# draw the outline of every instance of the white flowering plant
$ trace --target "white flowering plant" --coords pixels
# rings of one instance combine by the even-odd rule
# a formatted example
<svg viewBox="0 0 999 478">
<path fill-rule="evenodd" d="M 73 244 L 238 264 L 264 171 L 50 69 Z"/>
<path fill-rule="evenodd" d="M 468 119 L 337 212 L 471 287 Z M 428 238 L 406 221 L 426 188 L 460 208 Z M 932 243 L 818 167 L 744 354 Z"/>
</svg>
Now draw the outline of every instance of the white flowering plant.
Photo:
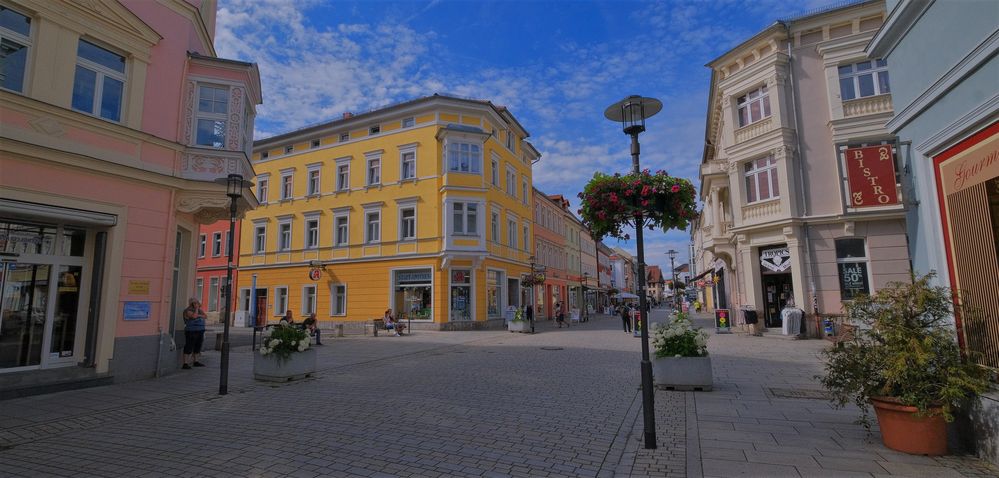
<svg viewBox="0 0 999 478">
<path fill-rule="evenodd" d="M 292 353 L 303 352 L 309 348 L 310 343 L 310 339 L 305 330 L 290 326 L 283 319 L 278 326 L 274 327 L 270 335 L 264 338 L 259 351 L 262 356 L 274 355 L 280 360 L 287 360 Z"/>
<path fill-rule="evenodd" d="M 678 313 L 668 324 L 660 323 L 655 324 L 653 328 L 653 348 L 657 358 L 674 357 L 700 357 L 707 356 L 707 333 L 700 328 L 694 329 L 687 313 Z"/>
</svg>

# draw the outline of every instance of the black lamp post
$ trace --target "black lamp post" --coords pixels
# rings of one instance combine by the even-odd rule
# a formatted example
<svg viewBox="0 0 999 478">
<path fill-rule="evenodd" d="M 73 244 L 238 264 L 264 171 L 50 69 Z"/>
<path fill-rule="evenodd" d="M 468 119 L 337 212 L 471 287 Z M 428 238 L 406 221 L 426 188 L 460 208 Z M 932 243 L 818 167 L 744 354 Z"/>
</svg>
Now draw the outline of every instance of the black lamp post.
<svg viewBox="0 0 999 478">
<path fill-rule="evenodd" d="M 638 135 L 645 130 L 645 120 L 661 111 L 663 105 L 659 100 L 632 95 L 608 107 L 604 113 L 606 118 L 622 124 L 624 133 L 631 136 L 631 151 L 634 175 L 640 174 L 639 158 L 640 150 Z M 641 372 L 644 424 L 644 445 L 646 449 L 657 449 L 655 425 L 652 365 L 649 357 L 648 318 L 646 294 L 640 292 L 639 303 L 641 326 L 641 345 L 642 351 Z M 635 230 L 638 267 L 638 291 L 644 291 L 646 279 L 645 271 L 643 233 L 644 219 L 640 211 L 635 220 Z"/>
<path fill-rule="evenodd" d="M 582 317 L 579 319 L 584 322 L 588 321 L 588 298 L 587 294 L 588 290 L 588 282 L 590 275 L 588 272 L 584 272 L 583 275 L 582 293 L 583 297 L 583 310 L 581 311 Z"/>
<path fill-rule="evenodd" d="M 227 276 L 224 288 L 225 305 L 223 315 L 223 337 L 221 349 L 219 394 L 224 395 L 228 393 L 229 346 L 229 326 L 232 304 L 232 284 L 234 244 L 234 235 L 237 207 L 237 201 L 242 195 L 244 187 L 252 186 L 252 182 L 246 181 L 238 174 L 229 174 L 227 178 L 216 179 L 216 183 L 225 184 L 227 189 L 226 194 L 230 199 L 230 225 L 227 243 L 228 250 L 227 269 Z"/>
<path fill-rule="evenodd" d="M 673 294 L 672 299 L 674 312 L 676 309 L 678 304 L 677 289 L 677 284 L 675 268 L 675 258 L 678 254 L 678 252 L 671 249 L 666 253 L 670 259 L 671 267 L 672 290 Z"/>
</svg>

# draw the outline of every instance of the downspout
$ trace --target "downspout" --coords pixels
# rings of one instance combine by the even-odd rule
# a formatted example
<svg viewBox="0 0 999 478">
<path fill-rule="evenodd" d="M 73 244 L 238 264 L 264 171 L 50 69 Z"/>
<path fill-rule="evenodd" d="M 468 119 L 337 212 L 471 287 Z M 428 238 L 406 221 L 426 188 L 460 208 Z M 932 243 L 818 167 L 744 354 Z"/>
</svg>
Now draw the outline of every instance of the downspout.
<svg viewBox="0 0 999 478">
<path fill-rule="evenodd" d="M 801 216 L 806 219 L 809 214 L 806 193 L 803 161 L 801 160 L 803 151 L 801 146 L 800 133 L 801 129 L 797 112 L 798 110 L 793 69 L 792 37 L 789 24 L 785 21 L 778 21 L 785 29 L 787 40 L 788 72 L 788 82 L 790 86 L 790 94 L 792 105 L 792 113 L 795 132 L 795 145 L 798 152 L 797 168 L 799 185 L 800 202 L 802 210 Z M 807 271 L 810 297 L 813 313 L 818 315 L 817 297 L 815 279 L 816 274 L 814 262 L 811 257 L 810 236 L 810 228 L 807 219 L 802 221 L 805 258 L 808 262 L 808 267 L 802 269 Z"/>
</svg>

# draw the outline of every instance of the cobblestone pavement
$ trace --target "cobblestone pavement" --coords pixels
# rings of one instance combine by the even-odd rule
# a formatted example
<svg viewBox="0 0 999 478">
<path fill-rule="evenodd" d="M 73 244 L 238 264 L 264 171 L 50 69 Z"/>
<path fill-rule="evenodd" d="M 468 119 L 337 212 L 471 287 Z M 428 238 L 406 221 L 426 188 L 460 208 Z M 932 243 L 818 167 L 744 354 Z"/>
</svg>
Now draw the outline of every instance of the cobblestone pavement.
<svg viewBox="0 0 999 478">
<path fill-rule="evenodd" d="M 229 395 L 217 396 L 217 354 L 205 354 L 209 366 L 151 380 L 0 401 L 0 476 L 244 476 L 259 477 L 366 476 L 561 476 L 604 477 L 627 476 L 961 476 L 988 476 L 996 470 L 970 457 L 927 458 L 896 454 L 864 439 L 851 410 L 834 410 L 822 399 L 777 399 L 783 390 L 816 390 L 812 376 L 819 368 L 816 353 L 826 343 L 728 335 L 711 338 L 715 374 L 715 392 L 656 392 L 657 450 L 644 450 L 639 371 L 640 341 L 620 331 L 620 321 L 613 317 L 599 317 L 563 330 L 541 321 L 536 335 L 501 332 L 424 332 L 405 337 L 352 337 L 328 340 L 319 350 L 320 372 L 311 378 L 287 384 L 263 384 L 252 381 L 249 347 L 234 349 Z"/>
</svg>

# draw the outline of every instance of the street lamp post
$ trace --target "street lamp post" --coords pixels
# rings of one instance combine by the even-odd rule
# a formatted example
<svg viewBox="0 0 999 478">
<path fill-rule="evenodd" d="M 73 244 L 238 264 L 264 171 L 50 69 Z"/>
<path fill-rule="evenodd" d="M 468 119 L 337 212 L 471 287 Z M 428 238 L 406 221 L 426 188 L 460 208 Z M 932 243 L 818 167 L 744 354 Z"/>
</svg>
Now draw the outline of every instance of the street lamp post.
<svg viewBox="0 0 999 478">
<path fill-rule="evenodd" d="M 671 267 L 672 290 L 673 292 L 673 308 L 675 312 L 678 304 L 677 289 L 677 284 L 675 268 L 675 258 L 678 254 L 678 252 L 674 250 L 670 249 L 667 253 L 670 259 Z"/>
<path fill-rule="evenodd" d="M 646 130 L 644 120 L 656 114 L 663 108 L 660 100 L 632 95 L 608 107 L 604 114 L 606 118 L 622 124 L 624 133 L 631 136 L 631 149 L 633 172 L 636 175 L 640 174 L 639 158 L 640 150 L 638 135 Z M 655 425 L 652 365 L 649 357 L 648 314 L 646 307 L 646 294 L 640 293 L 639 305 L 641 324 L 641 345 L 642 351 L 641 372 L 644 424 L 644 445 L 646 449 L 657 449 Z M 646 278 L 645 270 L 643 232 L 644 226 L 644 219 L 640 211 L 636 216 L 635 223 L 636 244 L 638 265 L 638 291 L 644 291 Z"/>
<path fill-rule="evenodd" d="M 583 275 L 582 293 L 583 295 L 583 309 L 581 312 L 581 316 L 580 320 L 584 322 L 588 321 L 588 299 L 587 295 L 588 287 L 588 280 L 590 276 L 589 272 L 584 272 Z"/>
<path fill-rule="evenodd" d="M 252 185 L 249 181 L 245 181 L 240 174 L 229 174 L 227 178 L 216 179 L 216 183 L 225 184 L 227 189 L 226 194 L 230 199 L 230 225 L 227 243 L 228 250 L 227 269 L 227 276 L 224 289 L 225 305 L 223 313 L 223 337 L 221 347 L 219 395 L 226 395 L 228 391 L 229 343 L 230 316 L 232 305 L 232 286 L 234 243 L 234 233 L 237 209 L 237 200 L 242 196 L 243 188 Z"/>
</svg>

